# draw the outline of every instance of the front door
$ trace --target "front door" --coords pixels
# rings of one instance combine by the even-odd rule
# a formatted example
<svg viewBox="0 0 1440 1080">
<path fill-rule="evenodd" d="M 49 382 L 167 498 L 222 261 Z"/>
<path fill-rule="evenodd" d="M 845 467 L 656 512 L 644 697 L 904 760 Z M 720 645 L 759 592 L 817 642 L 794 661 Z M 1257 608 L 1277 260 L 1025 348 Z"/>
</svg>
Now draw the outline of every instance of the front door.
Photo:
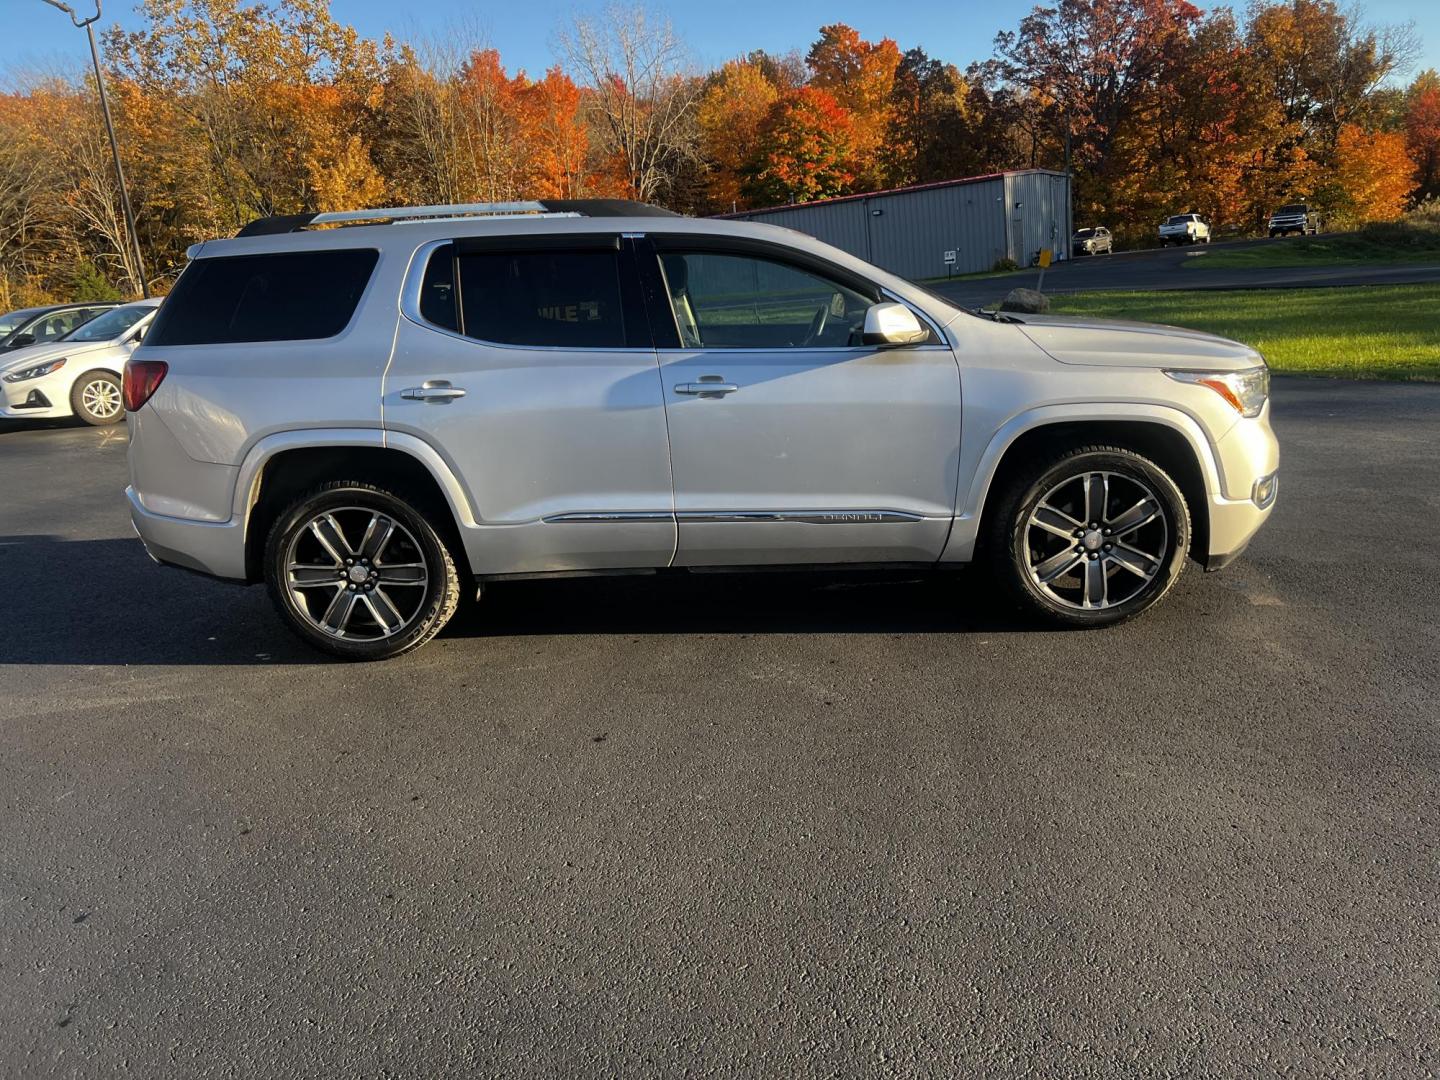
<svg viewBox="0 0 1440 1080">
<path fill-rule="evenodd" d="M 472 568 L 478 575 L 665 566 L 674 555 L 675 531 L 664 408 L 656 362 L 630 246 L 617 235 L 466 238 L 421 248 L 407 288 L 395 347 L 382 394 L 385 428 L 419 435 L 444 456 L 467 492 L 480 526 L 464 537 Z"/>
<path fill-rule="evenodd" d="M 781 563 L 929 562 L 938 559 L 950 529 L 956 492 L 961 416 L 958 368 L 952 351 L 938 339 L 912 347 L 875 347 L 860 342 L 865 310 L 881 296 L 873 284 L 775 245 L 676 235 L 650 237 L 654 247 L 642 269 L 654 277 L 652 307 L 667 413 L 679 535 L 675 565 L 688 566 Z"/>
</svg>

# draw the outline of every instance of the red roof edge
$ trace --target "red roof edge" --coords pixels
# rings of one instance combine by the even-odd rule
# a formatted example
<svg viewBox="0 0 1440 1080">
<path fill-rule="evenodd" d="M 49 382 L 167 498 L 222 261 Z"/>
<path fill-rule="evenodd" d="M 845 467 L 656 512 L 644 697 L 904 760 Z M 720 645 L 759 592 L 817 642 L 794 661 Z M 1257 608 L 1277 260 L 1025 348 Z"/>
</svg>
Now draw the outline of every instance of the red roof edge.
<svg viewBox="0 0 1440 1080">
<path fill-rule="evenodd" d="M 1043 174 L 1057 176 L 1066 176 L 1064 172 L 1039 168 L 1007 170 L 970 177 L 952 179 L 846 195 L 800 203 L 783 204 L 713 215 L 716 219 L 737 219 L 759 214 L 778 212 L 787 210 L 836 204 L 886 196 L 965 185 L 1015 175 Z"/>
</svg>

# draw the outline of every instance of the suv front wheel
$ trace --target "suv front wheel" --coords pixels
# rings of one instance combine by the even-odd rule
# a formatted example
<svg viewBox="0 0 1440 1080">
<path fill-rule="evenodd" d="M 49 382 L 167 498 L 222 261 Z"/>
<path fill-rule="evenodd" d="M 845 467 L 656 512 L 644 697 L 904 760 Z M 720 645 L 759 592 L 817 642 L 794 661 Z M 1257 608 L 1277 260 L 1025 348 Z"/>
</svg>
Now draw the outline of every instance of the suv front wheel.
<svg viewBox="0 0 1440 1080">
<path fill-rule="evenodd" d="M 1112 447 L 1084 447 L 1044 459 L 1025 471 L 1002 497 L 986 538 L 997 576 L 1023 609 L 1052 623 L 1080 627 L 1111 626 L 1142 613 L 1166 595 L 1181 575 L 1190 542 L 1190 516 L 1180 488 L 1157 464 L 1131 451 Z"/>
<path fill-rule="evenodd" d="M 274 604 L 291 629 L 313 646 L 348 660 L 377 660 L 391 658 L 419 647 L 437 634 L 454 614 L 462 594 L 454 557 L 428 519 L 395 494 L 361 481 L 327 483 L 295 501 L 279 517 L 269 533 L 264 556 L 264 577 Z"/>
</svg>

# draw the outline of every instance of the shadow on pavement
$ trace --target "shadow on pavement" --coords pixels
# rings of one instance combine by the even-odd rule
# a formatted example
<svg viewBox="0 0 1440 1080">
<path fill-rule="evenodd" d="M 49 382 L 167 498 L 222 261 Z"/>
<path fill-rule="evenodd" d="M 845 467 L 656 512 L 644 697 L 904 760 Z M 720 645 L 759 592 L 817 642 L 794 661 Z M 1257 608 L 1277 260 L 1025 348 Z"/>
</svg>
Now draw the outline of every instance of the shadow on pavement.
<svg viewBox="0 0 1440 1080">
<path fill-rule="evenodd" d="M 1034 630 L 997 601 L 980 573 L 901 573 L 765 572 L 745 575 L 671 574 L 496 583 L 488 586 L 482 603 L 460 613 L 443 635 L 451 639 L 567 634 L 994 633 Z M 243 588 L 155 565 L 135 539 L 68 540 L 46 535 L 0 536 L 0 571 L 6 582 L 6 614 L 0 624 L 0 664 L 139 665 L 215 665 L 313 663 L 327 659 L 293 638 L 274 613 L 263 587 Z"/>
</svg>

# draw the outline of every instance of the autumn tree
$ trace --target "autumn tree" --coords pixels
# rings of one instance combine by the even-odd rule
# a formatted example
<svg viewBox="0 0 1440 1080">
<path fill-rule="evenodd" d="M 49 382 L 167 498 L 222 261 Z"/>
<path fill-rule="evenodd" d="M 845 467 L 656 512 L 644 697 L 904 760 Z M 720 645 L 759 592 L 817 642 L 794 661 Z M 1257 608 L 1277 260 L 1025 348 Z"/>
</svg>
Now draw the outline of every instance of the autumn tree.
<svg viewBox="0 0 1440 1080">
<path fill-rule="evenodd" d="M 1406 92 L 1403 120 L 1408 152 L 1417 169 L 1417 186 L 1416 197 L 1422 199 L 1440 196 L 1440 77 L 1432 68 L 1418 75 Z"/>
<path fill-rule="evenodd" d="M 761 152 L 761 130 L 781 92 L 768 78 L 760 64 L 747 61 L 729 61 L 710 78 L 697 110 L 697 120 L 703 149 L 709 168 L 707 191 L 711 204 L 719 209 L 733 209 L 739 204 L 745 171 Z"/>
<path fill-rule="evenodd" d="M 969 106 L 969 87 L 956 66 L 933 59 L 921 48 L 906 50 L 895 70 L 889 102 L 884 161 L 886 183 L 893 186 L 951 178 L 975 171 L 979 158 L 975 151 L 974 115 Z"/>
<path fill-rule="evenodd" d="M 901 58 L 897 43 L 888 37 L 874 43 L 863 39 L 855 29 L 839 23 L 820 28 L 820 37 L 811 47 L 805 59 L 811 73 L 809 85 L 828 94 L 849 116 L 850 171 L 863 186 L 879 185 L 889 170 L 886 137 L 890 124 L 890 113 L 895 77 Z"/>
<path fill-rule="evenodd" d="M 527 192 L 531 198 L 577 198 L 594 192 L 590 176 L 590 138 L 584 121 L 582 94 L 574 82 L 559 67 L 552 67 L 540 81 L 528 85 L 520 94 L 522 134 L 530 157 Z"/>
<path fill-rule="evenodd" d="M 850 114 L 827 92 L 808 85 L 785 95 L 775 102 L 760 128 L 756 156 L 750 164 L 742 191 L 754 203 L 759 205 L 813 200 L 848 193 L 854 182 L 854 133 Z"/>
<path fill-rule="evenodd" d="M 700 80 L 687 77 L 685 51 L 669 22 L 658 21 L 642 9 L 611 7 L 601 19 L 579 18 L 572 29 L 558 36 L 558 45 L 587 88 L 586 104 L 593 117 L 603 149 L 611 157 L 631 196 L 641 200 L 652 200 L 666 192 L 681 169 L 698 158 L 700 144 L 694 116 L 703 88 Z"/>
<path fill-rule="evenodd" d="M 1330 210 L 1333 218 L 1341 224 L 1358 225 L 1373 222 L 1394 220 L 1400 216 L 1415 186 L 1415 166 L 1408 156 L 1405 134 L 1397 132 L 1368 132 L 1357 124 L 1345 124 L 1337 134 L 1334 168 L 1332 172 Z"/>
</svg>

